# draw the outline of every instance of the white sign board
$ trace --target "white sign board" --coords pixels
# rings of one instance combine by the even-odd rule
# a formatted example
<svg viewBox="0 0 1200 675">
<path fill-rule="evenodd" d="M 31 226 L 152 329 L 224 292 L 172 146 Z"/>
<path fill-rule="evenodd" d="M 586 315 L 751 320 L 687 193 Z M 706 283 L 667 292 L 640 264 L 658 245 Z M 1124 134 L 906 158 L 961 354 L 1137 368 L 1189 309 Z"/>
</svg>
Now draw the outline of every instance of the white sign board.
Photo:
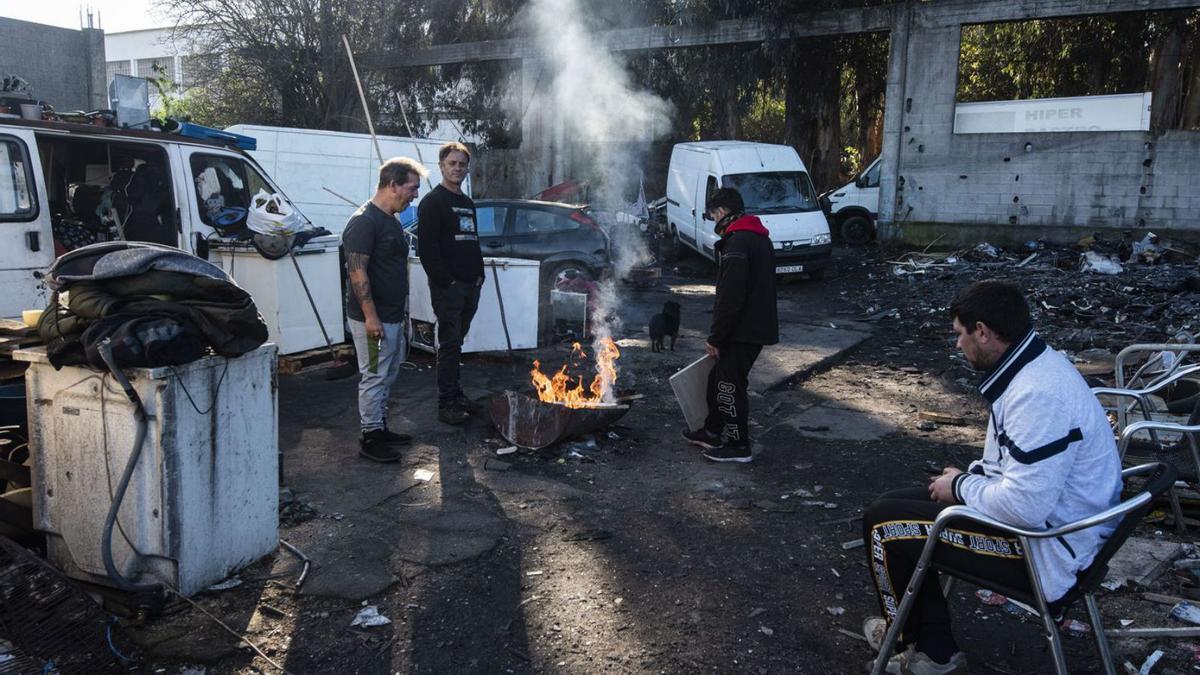
<svg viewBox="0 0 1200 675">
<path fill-rule="evenodd" d="M 1147 131 L 1150 124 L 1151 92 L 1145 93 L 990 102 L 960 103 L 955 106 L 955 134 L 1069 132 L 1092 131 Z"/>
</svg>

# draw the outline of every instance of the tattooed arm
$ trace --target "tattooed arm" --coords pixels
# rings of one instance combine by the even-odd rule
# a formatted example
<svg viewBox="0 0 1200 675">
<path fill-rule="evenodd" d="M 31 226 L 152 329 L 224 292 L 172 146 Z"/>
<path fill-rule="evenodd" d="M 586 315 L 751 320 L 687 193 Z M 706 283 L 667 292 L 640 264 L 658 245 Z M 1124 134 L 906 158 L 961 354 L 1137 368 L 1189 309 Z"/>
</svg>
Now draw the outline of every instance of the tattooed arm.
<svg viewBox="0 0 1200 675">
<path fill-rule="evenodd" d="M 369 254 L 351 252 L 347 252 L 347 271 L 354 294 L 358 301 L 363 313 L 366 331 L 369 336 L 378 338 L 384 334 L 373 299 L 367 269 L 370 258 Z"/>
</svg>

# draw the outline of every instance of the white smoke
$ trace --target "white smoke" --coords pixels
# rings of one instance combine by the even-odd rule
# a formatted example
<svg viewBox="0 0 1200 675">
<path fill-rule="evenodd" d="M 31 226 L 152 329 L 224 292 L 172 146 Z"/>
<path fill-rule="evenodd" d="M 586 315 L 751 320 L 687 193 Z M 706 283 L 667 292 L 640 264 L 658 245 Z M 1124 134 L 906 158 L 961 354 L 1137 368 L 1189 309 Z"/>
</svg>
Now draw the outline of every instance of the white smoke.
<svg viewBox="0 0 1200 675">
<path fill-rule="evenodd" d="M 598 185 L 593 185 L 595 205 L 608 210 L 619 210 L 625 207 L 642 176 L 641 165 L 650 142 L 668 132 L 672 107 L 667 101 L 633 84 L 623 62 L 584 23 L 586 11 L 578 0 L 532 0 L 530 16 L 550 80 L 548 108 L 549 119 L 556 119 L 563 130 L 565 144 L 588 153 L 600 180 Z M 592 331 L 595 344 L 619 331 L 617 282 L 634 267 L 648 263 L 653 258 L 633 224 L 618 223 L 609 228 L 614 276 L 601 285 Z"/>
</svg>

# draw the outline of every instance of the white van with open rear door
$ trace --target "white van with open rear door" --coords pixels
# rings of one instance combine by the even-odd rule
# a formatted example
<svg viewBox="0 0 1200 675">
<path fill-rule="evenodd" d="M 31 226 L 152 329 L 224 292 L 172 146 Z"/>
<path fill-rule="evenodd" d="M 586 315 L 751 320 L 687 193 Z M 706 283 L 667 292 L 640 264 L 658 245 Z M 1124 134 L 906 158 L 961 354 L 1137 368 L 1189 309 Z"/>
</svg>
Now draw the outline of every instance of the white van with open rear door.
<svg viewBox="0 0 1200 675">
<path fill-rule="evenodd" d="M 87 124 L 2 118 L 0 122 L 0 289 L 0 317 L 19 317 L 23 309 L 39 309 L 47 306 L 49 293 L 41 278 L 44 270 L 62 253 L 89 243 L 123 238 L 172 245 L 207 259 L 209 239 L 243 228 L 251 198 L 260 189 L 273 193 L 281 192 L 252 157 L 228 140 L 211 140 L 153 131 L 97 127 Z"/>
<path fill-rule="evenodd" d="M 704 206 L 709 196 L 720 187 L 736 188 L 742 196 L 748 214 L 758 216 L 770 234 L 775 253 L 776 273 L 781 274 L 804 273 L 817 280 L 822 277 L 832 254 L 830 230 L 825 215 L 806 168 L 795 150 L 791 146 L 737 141 L 712 141 L 676 144 L 672 152 L 667 183 L 667 228 L 677 247 L 687 246 L 710 260 L 716 261 L 714 246 L 718 238 L 713 229 L 714 224 L 705 217 Z"/>
</svg>

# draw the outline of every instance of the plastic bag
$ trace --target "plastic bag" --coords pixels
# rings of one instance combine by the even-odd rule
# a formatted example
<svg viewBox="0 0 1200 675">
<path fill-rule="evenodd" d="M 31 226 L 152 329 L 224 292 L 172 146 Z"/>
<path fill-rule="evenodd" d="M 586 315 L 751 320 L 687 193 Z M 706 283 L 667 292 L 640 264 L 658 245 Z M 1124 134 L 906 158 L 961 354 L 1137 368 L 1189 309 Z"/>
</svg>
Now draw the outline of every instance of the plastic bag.
<svg viewBox="0 0 1200 675">
<path fill-rule="evenodd" d="M 261 188 L 252 199 L 247 218 L 247 225 L 251 230 L 260 234 L 282 236 L 290 235 L 307 228 L 308 224 L 305 220 L 282 195 L 269 193 Z"/>
</svg>

